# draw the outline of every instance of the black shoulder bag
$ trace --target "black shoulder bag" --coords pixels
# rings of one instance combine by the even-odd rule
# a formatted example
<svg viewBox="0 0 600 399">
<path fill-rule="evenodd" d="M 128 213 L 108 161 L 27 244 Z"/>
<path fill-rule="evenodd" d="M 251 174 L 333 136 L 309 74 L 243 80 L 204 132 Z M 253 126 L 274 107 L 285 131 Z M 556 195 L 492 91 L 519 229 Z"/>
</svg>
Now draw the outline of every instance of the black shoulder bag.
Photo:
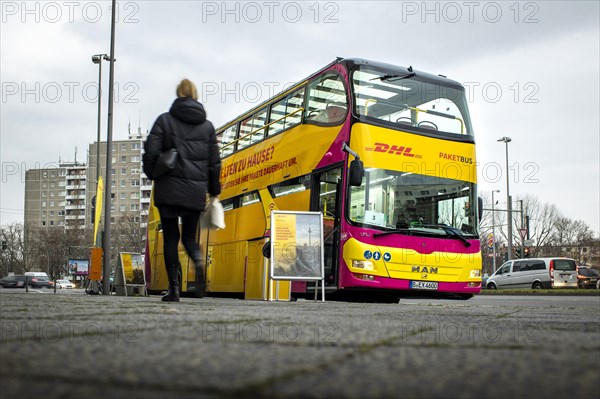
<svg viewBox="0 0 600 399">
<path fill-rule="evenodd" d="M 169 149 L 162 152 L 159 156 L 154 167 L 153 172 L 153 179 L 157 178 L 172 171 L 176 166 L 178 155 L 177 150 L 175 146 L 175 141 L 170 137 L 171 135 L 167 133 L 165 138 L 171 138 L 172 144 Z"/>
</svg>

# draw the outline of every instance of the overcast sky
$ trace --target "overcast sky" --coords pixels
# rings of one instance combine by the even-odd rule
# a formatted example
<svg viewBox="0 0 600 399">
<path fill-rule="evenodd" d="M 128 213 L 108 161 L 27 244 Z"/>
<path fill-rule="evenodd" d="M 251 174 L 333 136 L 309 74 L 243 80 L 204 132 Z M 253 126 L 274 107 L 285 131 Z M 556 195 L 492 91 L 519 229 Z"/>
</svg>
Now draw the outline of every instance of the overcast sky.
<svg viewBox="0 0 600 399">
<path fill-rule="evenodd" d="M 332 61 L 336 56 L 366 58 L 447 76 L 467 86 L 476 138 L 480 190 L 500 189 L 500 207 L 506 196 L 505 145 L 496 139 L 510 135 L 511 194 L 515 197 L 533 194 L 543 203 L 555 204 L 566 217 L 587 222 L 595 232 L 600 231 L 599 200 L 599 131 L 599 36 L 600 14 L 598 1 L 460 2 L 383 1 L 281 2 L 122 1 L 118 2 L 119 22 L 116 26 L 114 140 L 126 139 L 129 121 L 133 129 L 148 130 L 158 115 L 169 109 L 177 82 L 184 76 L 197 82 L 210 119 L 218 126 Z M 2 178 L 0 225 L 23 220 L 25 171 L 76 159 L 86 163 L 88 145 L 96 140 L 98 66 L 90 61 L 93 54 L 110 52 L 110 1 L 69 2 L 1 1 L 0 66 L 2 89 L 0 117 Z M 103 64 L 103 92 L 102 141 L 106 140 L 108 63 Z"/>
</svg>

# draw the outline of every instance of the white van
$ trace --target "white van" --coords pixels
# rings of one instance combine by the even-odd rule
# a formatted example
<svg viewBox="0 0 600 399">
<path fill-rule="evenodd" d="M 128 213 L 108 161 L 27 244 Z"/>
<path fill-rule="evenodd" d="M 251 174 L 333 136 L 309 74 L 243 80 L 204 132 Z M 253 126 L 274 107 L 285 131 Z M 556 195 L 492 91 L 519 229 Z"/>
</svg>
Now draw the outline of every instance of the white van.
<svg viewBox="0 0 600 399">
<path fill-rule="evenodd" d="M 45 277 L 45 278 L 49 279 L 49 276 L 44 272 L 33 272 L 29 271 L 31 272 L 25 272 L 24 274 L 25 276 L 36 277 Z"/>
<path fill-rule="evenodd" d="M 566 288 L 577 288 L 578 284 L 577 273 L 577 266 L 575 260 L 567 258 L 526 258 L 524 259 L 516 259 L 505 262 L 498 270 L 487 279 L 485 287 L 489 289 L 512 289 L 531 288 L 535 289 Z"/>
</svg>

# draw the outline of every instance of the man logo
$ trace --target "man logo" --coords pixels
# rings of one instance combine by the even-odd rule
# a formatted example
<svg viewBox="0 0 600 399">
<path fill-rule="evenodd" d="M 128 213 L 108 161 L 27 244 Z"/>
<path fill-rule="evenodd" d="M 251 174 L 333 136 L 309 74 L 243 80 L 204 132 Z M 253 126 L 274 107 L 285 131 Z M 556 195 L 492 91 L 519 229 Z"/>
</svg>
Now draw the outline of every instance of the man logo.
<svg viewBox="0 0 600 399">
<path fill-rule="evenodd" d="M 413 272 L 425 274 L 429 273 L 433 274 L 437 274 L 438 272 L 438 268 L 436 267 L 432 267 L 413 265 L 411 271 Z"/>
</svg>

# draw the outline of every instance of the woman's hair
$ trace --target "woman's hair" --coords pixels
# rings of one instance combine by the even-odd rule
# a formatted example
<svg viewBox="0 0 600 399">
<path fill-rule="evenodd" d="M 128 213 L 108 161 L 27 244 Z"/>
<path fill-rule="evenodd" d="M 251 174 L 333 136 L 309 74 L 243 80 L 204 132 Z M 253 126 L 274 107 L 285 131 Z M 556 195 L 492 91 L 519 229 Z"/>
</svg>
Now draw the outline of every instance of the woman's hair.
<svg viewBox="0 0 600 399">
<path fill-rule="evenodd" d="M 179 84 L 177 87 L 176 91 L 177 97 L 190 97 L 197 101 L 198 98 L 197 89 L 193 82 L 187 79 L 183 79 Z"/>
</svg>

